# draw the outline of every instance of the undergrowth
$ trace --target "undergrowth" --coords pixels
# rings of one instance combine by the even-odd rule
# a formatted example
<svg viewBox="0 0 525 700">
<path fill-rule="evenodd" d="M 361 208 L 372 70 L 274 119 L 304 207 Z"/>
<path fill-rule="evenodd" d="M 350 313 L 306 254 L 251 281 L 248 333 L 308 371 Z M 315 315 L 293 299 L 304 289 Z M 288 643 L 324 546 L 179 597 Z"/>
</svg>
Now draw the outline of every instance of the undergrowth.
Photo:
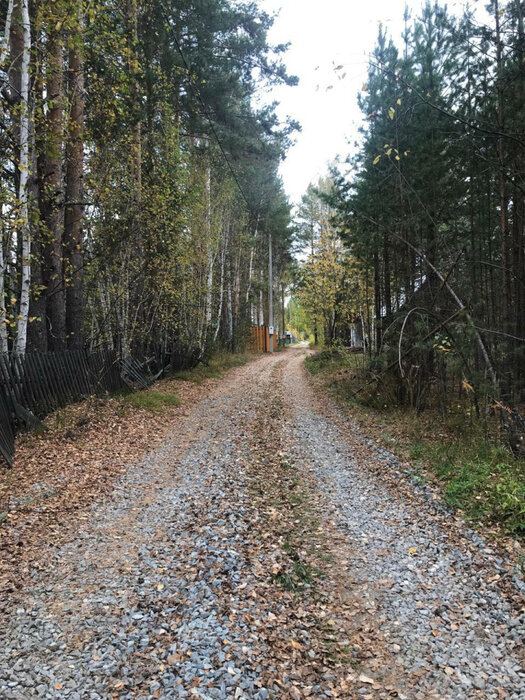
<svg viewBox="0 0 525 700">
<path fill-rule="evenodd" d="M 177 372 L 172 376 L 176 379 L 195 382 L 194 383 L 200 384 L 205 380 L 209 378 L 220 378 L 230 369 L 246 364 L 251 357 L 249 353 L 221 353 L 214 356 L 207 362 L 198 364 L 195 368 Z"/>
<path fill-rule="evenodd" d="M 422 439 L 412 442 L 409 447 L 409 457 L 421 460 L 429 466 L 438 479 L 444 486 L 444 492 L 448 503 L 464 511 L 467 517 L 472 520 L 500 523 L 507 532 L 516 536 L 525 537 L 525 461 L 516 459 L 505 446 L 492 443 L 488 439 L 474 438 L 468 433 L 453 440 L 442 440 Z"/>
<path fill-rule="evenodd" d="M 525 461 L 514 457 L 510 449 L 502 443 L 496 418 L 477 419 L 468 405 L 457 401 L 451 402 L 445 413 L 435 409 L 418 412 L 394 404 L 387 381 L 366 386 L 363 356 L 350 354 L 343 349 L 327 349 L 307 358 L 306 365 L 311 374 L 320 376 L 324 386 L 328 387 L 338 403 L 351 409 L 357 419 L 363 421 L 379 441 L 402 458 L 410 460 L 416 468 L 415 479 L 425 480 L 425 469 L 442 485 L 444 501 L 461 510 L 469 521 L 500 525 L 505 532 L 519 538 L 525 538 Z"/>
<path fill-rule="evenodd" d="M 364 366 L 364 359 L 362 353 L 354 352 L 349 352 L 346 348 L 335 347 L 322 350 L 313 355 L 309 355 L 305 361 L 307 367 L 311 373 L 315 375 L 320 373 L 342 371 L 340 370 L 353 371 L 361 371 Z"/>
</svg>

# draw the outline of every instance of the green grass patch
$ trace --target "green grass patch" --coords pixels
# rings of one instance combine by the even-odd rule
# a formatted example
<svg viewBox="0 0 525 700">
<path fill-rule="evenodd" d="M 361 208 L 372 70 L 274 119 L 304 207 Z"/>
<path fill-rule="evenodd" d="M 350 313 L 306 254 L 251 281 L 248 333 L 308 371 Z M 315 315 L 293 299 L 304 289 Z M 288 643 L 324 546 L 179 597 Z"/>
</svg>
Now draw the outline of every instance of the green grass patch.
<svg viewBox="0 0 525 700">
<path fill-rule="evenodd" d="M 173 394 L 152 390 L 145 390 L 126 395 L 123 400 L 134 407 L 149 410 L 153 412 L 161 413 L 169 406 L 176 406 L 180 405 L 180 399 Z"/>
<path fill-rule="evenodd" d="M 525 537 L 525 461 L 515 459 L 511 452 L 503 445 L 491 444 L 488 440 L 479 439 L 473 440 L 468 436 L 454 440 L 446 441 L 417 441 L 410 446 L 410 456 L 425 462 L 443 485 L 444 489 L 445 499 L 449 504 L 461 509 L 470 520 L 500 524 L 506 532 L 518 537 Z"/>
<path fill-rule="evenodd" d="M 300 592 L 306 585 L 311 586 L 320 575 L 320 571 L 306 562 L 302 561 L 296 557 L 290 569 L 272 575 L 272 579 L 277 585 L 286 590 L 292 592 Z M 283 549 L 293 556 L 295 555 L 295 546 L 291 543 L 285 543 Z"/>
<path fill-rule="evenodd" d="M 189 381 L 200 384 L 207 379 L 214 378 L 220 378 L 229 370 L 235 367 L 241 366 L 247 363 L 252 356 L 248 353 L 221 353 L 212 357 L 208 362 L 198 364 L 195 368 L 178 372 L 173 375 L 174 379 Z"/>
</svg>

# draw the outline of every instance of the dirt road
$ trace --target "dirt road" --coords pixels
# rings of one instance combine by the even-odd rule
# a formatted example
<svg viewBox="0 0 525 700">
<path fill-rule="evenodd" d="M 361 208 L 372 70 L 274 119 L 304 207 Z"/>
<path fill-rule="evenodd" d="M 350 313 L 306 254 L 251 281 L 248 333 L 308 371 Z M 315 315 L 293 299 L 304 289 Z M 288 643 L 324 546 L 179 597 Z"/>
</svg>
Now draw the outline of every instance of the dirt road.
<svg viewBox="0 0 525 700">
<path fill-rule="evenodd" d="M 0 696 L 7 698 L 426 698 L 525 698 L 525 674 L 520 658 L 524 622 L 503 588 L 506 566 L 494 551 L 468 529 L 448 531 L 444 512 L 420 493 L 397 487 L 402 472 L 394 457 L 376 447 L 329 404 L 316 398 L 302 367 L 307 349 L 299 348 L 263 357 L 228 374 L 174 426 L 167 444 L 128 469 L 109 499 L 94 505 L 44 572 L 35 571 L 20 606 L 11 610 L 0 632 Z"/>
</svg>

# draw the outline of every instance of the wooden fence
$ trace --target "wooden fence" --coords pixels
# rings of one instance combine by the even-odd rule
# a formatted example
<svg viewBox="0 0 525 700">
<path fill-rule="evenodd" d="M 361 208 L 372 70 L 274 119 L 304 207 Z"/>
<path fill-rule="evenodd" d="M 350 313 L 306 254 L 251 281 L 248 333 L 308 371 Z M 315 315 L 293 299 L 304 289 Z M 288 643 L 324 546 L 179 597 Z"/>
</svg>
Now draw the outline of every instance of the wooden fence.
<svg viewBox="0 0 525 700">
<path fill-rule="evenodd" d="M 61 407 L 88 397 L 116 391 L 130 385 L 139 388 L 147 388 L 154 379 L 141 363 L 131 358 L 121 361 L 116 352 L 109 350 L 90 352 L 81 350 L 44 353 L 29 353 L 22 357 L 0 354 L 0 453 L 11 467 L 14 455 L 14 435 L 22 426 L 31 427 L 39 424 L 39 419 Z"/>
<path fill-rule="evenodd" d="M 251 339 L 250 346 L 251 350 L 255 352 L 269 352 L 270 345 L 269 326 L 252 326 L 250 329 L 250 335 Z"/>
</svg>

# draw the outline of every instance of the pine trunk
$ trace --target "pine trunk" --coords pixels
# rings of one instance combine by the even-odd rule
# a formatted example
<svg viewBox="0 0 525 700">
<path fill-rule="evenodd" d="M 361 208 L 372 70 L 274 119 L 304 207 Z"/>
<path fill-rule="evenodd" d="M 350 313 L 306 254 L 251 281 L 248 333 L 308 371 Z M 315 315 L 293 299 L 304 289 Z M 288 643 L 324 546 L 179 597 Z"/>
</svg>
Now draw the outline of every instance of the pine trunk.
<svg viewBox="0 0 525 700">
<path fill-rule="evenodd" d="M 46 241 L 44 248 L 44 281 L 46 288 L 46 310 L 48 329 L 48 347 L 52 350 L 64 350 L 66 339 L 66 317 L 65 308 L 63 232 L 64 220 L 62 177 L 63 159 L 63 43 L 60 35 L 53 28 L 48 37 L 47 74 L 46 84 L 47 98 L 46 137 L 43 178 L 40 193 L 41 200 L 40 204 L 41 222 Z"/>
<path fill-rule="evenodd" d="M 66 184 L 65 225 L 64 229 L 68 276 L 66 291 L 66 324 L 68 347 L 72 349 L 81 349 L 83 345 L 83 242 L 82 238 L 83 198 L 84 100 L 84 71 L 82 45 L 83 18 L 79 9 L 78 32 L 73 38 L 73 43 L 69 50 L 68 67 L 68 84 L 70 121 L 66 153 Z"/>
</svg>

